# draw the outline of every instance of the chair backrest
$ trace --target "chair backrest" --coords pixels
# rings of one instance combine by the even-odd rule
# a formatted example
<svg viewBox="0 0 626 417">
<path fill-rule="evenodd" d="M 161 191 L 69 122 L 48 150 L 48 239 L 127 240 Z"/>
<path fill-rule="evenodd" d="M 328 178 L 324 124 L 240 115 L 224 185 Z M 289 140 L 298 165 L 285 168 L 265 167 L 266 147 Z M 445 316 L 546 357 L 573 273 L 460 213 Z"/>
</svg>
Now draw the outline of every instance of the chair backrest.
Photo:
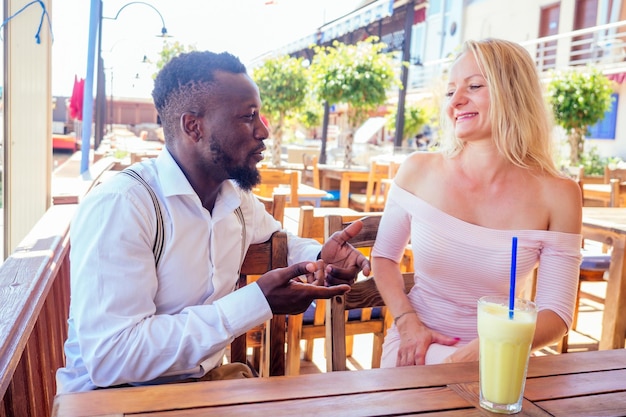
<svg viewBox="0 0 626 417">
<path fill-rule="evenodd" d="M 390 161 L 389 164 L 388 173 L 388 177 L 389 179 L 393 179 L 397 173 L 401 165 L 401 163 L 396 161 Z"/>
<path fill-rule="evenodd" d="M 349 240 L 349 243 L 356 248 L 372 247 L 374 245 L 376 238 L 380 221 L 382 217 L 382 213 L 368 213 L 368 216 L 361 216 L 363 227 L 360 233 L 356 236 Z M 345 219 L 340 215 L 327 215 L 325 218 L 325 222 L 324 239 L 327 240 L 334 232 L 342 230 L 354 221 L 352 220 Z"/>
<path fill-rule="evenodd" d="M 371 277 L 355 283 L 347 294 L 331 298 L 327 304 L 326 315 L 326 333 L 327 371 L 339 371 L 346 370 L 346 336 L 358 334 L 360 330 L 357 326 L 363 327 L 363 320 L 347 322 L 346 317 L 349 310 L 360 309 L 366 309 L 376 307 L 383 307 L 378 319 L 368 318 L 370 325 L 370 331 L 374 333 L 374 337 L 380 340 L 374 344 L 373 361 L 379 365 L 382 352 L 381 346 L 385 335 L 393 320 L 386 308 L 383 300 L 376 286 L 375 278 Z M 402 273 L 406 294 L 414 285 L 414 278 L 413 273 Z"/>
<path fill-rule="evenodd" d="M 371 163 L 369 176 L 366 191 L 366 198 L 363 210 L 365 211 L 376 210 L 381 210 L 384 208 L 385 200 L 385 186 L 382 181 L 389 178 L 389 172 L 390 168 L 389 164 L 382 164 L 373 160 Z"/>
<path fill-rule="evenodd" d="M 256 198 L 264 204 L 266 211 L 270 214 L 283 225 L 284 219 L 284 215 L 286 204 L 287 196 L 284 194 L 275 194 L 271 197 L 264 197 L 256 194 Z"/>
<path fill-rule="evenodd" d="M 246 286 L 251 276 L 258 276 L 274 269 L 288 266 L 287 259 L 287 236 L 285 232 L 279 231 L 273 234 L 269 240 L 263 243 L 250 245 L 241 267 L 238 288 Z M 265 360 L 263 366 L 269 376 L 285 375 L 285 343 L 286 317 L 282 315 L 274 315 L 266 329 L 269 334 L 265 339 Z M 231 361 L 246 363 L 247 355 L 247 339 L 245 334 L 236 338 L 231 345 Z"/>
<path fill-rule="evenodd" d="M 288 206 L 295 207 L 299 206 L 298 199 L 298 186 L 300 182 L 300 176 L 298 171 L 291 170 L 271 169 L 265 169 L 261 168 L 259 170 L 261 177 L 261 182 L 258 186 L 254 188 L 253 192 L 257 195 L 264 197 L 272 197 L 277 187 L 285 186 L 290 188 L 288 202 Z"/>
<path fill-rule="evenodd" d="M 299 208 L 298 236 L 302 237 L 315 239 L 322 243 L 324 242 L 325 216 L 315 216 L 315 208 L 311 206 L 303 206 Z M 358 212 L 357 214 L 351 215 L 340 215 L 342 222 L 351 222 L 369 215 L 381 215 L 381 212 L 372 212 L 368 213 L 362 212 Z"/>
<path fill-rule="evenodd" d="M 306 153 L 302 153 L 303 164 L 303 168 L 301 182 L 314 187 L 320 189 L 320 175 L 318 165 L 318 159 L 317 155 Z"/>
<path fill-rule="evenodd" d="M 370 170 L 369 172 L 365 195 L 353 194 L 350 198 L 350 203 L 353 208 L 366 212 L 371 211 L 382 211 L 384 208 L 386 195 L 385 190 L 386 185 L 384 181 L 389 179 L 390 175 L 390 167 L 389 163 L 381 163 L 373 160 L 370 164 Z"/>
<path fill-rule="evenodd" d="M 614 179 L 618 179 L 620 183 L 625 182 L 626 182 L 626 168 L 610 168 L 607 166 L 605 166 L 604 175 L 604 183 L 610 183 L 610 180 Z"/>
</svg>

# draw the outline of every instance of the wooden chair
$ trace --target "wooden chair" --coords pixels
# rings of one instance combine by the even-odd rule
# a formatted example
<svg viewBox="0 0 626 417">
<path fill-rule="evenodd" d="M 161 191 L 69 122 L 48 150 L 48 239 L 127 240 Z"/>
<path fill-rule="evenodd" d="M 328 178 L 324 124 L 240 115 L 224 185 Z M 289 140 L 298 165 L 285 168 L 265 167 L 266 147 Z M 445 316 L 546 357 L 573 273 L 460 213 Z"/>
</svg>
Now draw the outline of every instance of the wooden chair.
<svg viewBox="0 0 626 417">
<path fill-rule="evenodd" d="M 626 168 L 610 168 L 606 165 L 604 173 L 604 180 L 605 184 L 610 184 L 610 197 L 607 205 L 610 207 L 622 207 L 626 206 Z"/>
<path fill-rule="evenodd" d="M 329 324 L 333 317 L 328 315 L 332 304 L 326 303 L 325 326 L 325 334 L 326 338 L 325 342 L 327 363 L 327 371 L 331 370 L 335 367 L 345 367 L 345 362 L 341 365 L 332 365 L 333 361 L 332 356 L 335 355 L 334 349 L 341 348 L 346 356 L 351 356 L 351 336 L 357 334 L 378 333 L 380 328 L 380 318 L 383 313 L 379 310 L 373 311 L 372 308 L 364 308 L 349 321 L 347 317 L 342 316 L 343 320 L 347 320 L 345 336 L 341 341 L 329 339 Z M 380 222 L 381 216 L 368 216 L 362 219 L 363 223 L 363 228 L 358 235 L 348 242 L 358 249 L 371 249 L 375 242 Z M 325 232 L 324 237 L 326 241 L 334 232 L 341 230 L 349 225 L 351 221 L 344 221 L 343 216 L 331 215 L 325 216 Z M 380 352 L 382 348 L 382 338 L 374 337 L 372 352 L 372 367 L 379 367 L 380 363 Z"/>
<path fill-rule="evenodd" d="M 384 181 L 389 179 L 389 164 L 384 164 L 374 161 L 372 161 L 370 165 L 370 170 L 365 194 L 352 193 L 349 198 L 349 204 L 351 208 L 365 212 L 370 211 L 383 211 L 385 204 L 385 186 Z"/>
<path fill-rule="evenodd" d="M 576 331 L 578 318 L 581 293 L 581 286 L 582 282 L 594 282 L 603 281 L 605 272 L 610 268 L 610 254 L 606 253 L 608 248 L 603 244 L 601 251 L 593 251 L 585 250 L 584 240 L 583 239 L 582 254 L 582 259 L 580 268 L 573 319 L 571 329 Z M 556 350 L 560 353 L 567 353 L 569 346 L 569 334 L 565 334 L 557 346 Z M 582 189 L 583 187 L 581 180 L 577 182 L 581 188 L 581 193 L 583 200 L 583 206 L 585 200 Z M 611 179 L 611 181 L 619 186 L 619 179 Z"/>
<path fill-rule="evenodd" d="M 301 182 L 308 185 L 312 186 L 316 188 L 320 188 L 320 180 L 318 164 L 318 159 L 317 155 L 312 154 L 308 153 L 302 153 L 303 168 Z"/>
<path fill-rule="evenodd" d="M 326 299 L 315 300 L 305 313 L 288 316 L 287 333 L 287 363 L 286 367 L 288 375 L 299 375 L 301 352 L 300 342 L 304 339 L 304 360 L 312 361 L 313 353 L 313 343 L 314 339 L 325 337 L 325 321 Z M 298 236 L 315 239 L 322 243 L 324 242 L 324 217 L 314 215 L 314 208 L 310 206 L 302 206 L 300 212 Z M 356 215 L 348 215 L 340 216 L 344 222 L 351 222 L 369 215 L 381 217 L 382 213 L 360 213 Z M 365 254 L 369 257 L 369 251 L 364 248 Z"/>
<path fill-rule="evenodd" d="M 301 182 L 314 187 L 314 188 L 321 189 L 320 182 L 320 176 L 318 164 L 318 159 L 317 155 L 306 153 L 302 153 L 303 165 L 302 177 Z M 324 190 L 328 193 L 321 201 L 321 206 L 326 207 L 335 207 L 339 206 L 340 196 L 340 190 Z"/>
<path fill-rule="evenodd" d="M 610 168 L 609 166 L 605 166 L 604 173 L 604 183 L 609 183 L 611 179 L 618 179 L 620 183 L 621 182 L 626 182 L 626 168 Z"/>
<path fill-rule="evenodd" d="M 576 331 L 581 294 L 581 286 L 582 282 L 593 281 L 602 281 L 604 278 L 604 273 L 609 270 L 610 262 L 610 254 L 606 253 L 607 247 L 603 246 L 601 251 L 595 251 L 593 252 L 585 250 L 584 239 L 583 244 L 581 249 L 582 253 L 582 259 L 580 267 L 577 291 L 572 325 L 571 329 Z M 577 182 L 581 190 L 581 197 L 583 201 L 583 205 L 585 205 L 585 197 L 583 193 L 583 185 L 582 181 L 583 175 L 583 166 L 570 170 L 570 174 Z M 560 353 L 567 353 L 569 346 L 569 334 L 566 334 L 557 345 L 556 351 Z M 536 270 L 535 272 L 535 286 L 536 284 Z M 534 288 L 532 296 L 534 299 Z"/>
<path fill-rule="evenodd" d="M 374 333 L 374 348 L 372 354 L 372 368 L 380 367 L 382 351 L 382 346 L 386 332 L 393 320 L 384 303 L 376 286 L 375 279 L 372 277 L 356 282 L 352 287 L 351 291 L 344 295 L 333 297 L 328 305 L 326 312 L 326 352 L 332 352 L 327 357 L 327 372 L 347 370 L 346 364 L 347 356 L 346 337 L 356 334 L 365 333 Z M 377 318 L 371 318 L 366 321 L 347 321 L 351 310 L 379 308 L 380 312 Z M 407 294 L 414 285 L 414 278 L 413 273 L 403 273 L 404 285 Z"/>
<path fill-rule="evenodd" d="M 298 196 L 298 186 L 300 182 L 299 176 L 299 171 L 274 169 L 267 169 L 261 168 L 259 171 L 261 175 L 261 182 L 253 191 L 255 195 L 268 198 L 274 196 L 274 189 L 281 186 L 286 186 L 290 187 L 290 192 L 288 198 L 288 206 L 293 207 L 299 207 Z"/>
<path fill-rule="evenodd" d="M 286 315 L 274 315 L 269 324 L 250 331 L 236 338 L 231 344 L 231 361 L 247 363 L 247 346 L 254 347 L 254 354 L 253 361 L 261 376 L 276 376 L 285 374 L 285 345 Z M 274 233 L 270 239 L 264 243 L 254 244 L 249 247 L 241 267 L 238 288 L 245 286 L 254 276 L 258 276 L 274 269 L 288 266 L 287 259 L 287 236 L 285 232 L 280 231 Z"/>
<path fill-rule="evenodd" d="M 256 194 L 257 199 L 261 201 L 265 205 L 266 211 L 270 214 L 283 225 L 284 219 L 284 215 L 286 204 L 287 196 L 284 194 L 275 194 L 271 197 L 264 197 Z"/>
</svg>

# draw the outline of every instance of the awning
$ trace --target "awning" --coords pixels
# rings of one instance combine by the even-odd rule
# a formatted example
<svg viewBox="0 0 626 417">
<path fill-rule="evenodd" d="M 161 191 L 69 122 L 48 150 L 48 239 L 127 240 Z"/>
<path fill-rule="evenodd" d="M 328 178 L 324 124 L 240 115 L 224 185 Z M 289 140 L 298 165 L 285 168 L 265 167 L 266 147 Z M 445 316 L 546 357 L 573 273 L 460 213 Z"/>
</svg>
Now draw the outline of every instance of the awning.
<svg viewBox="0 0 626 417">
<path fill-rule="evenodd" d="M 622 72 L 618 73 L 608 74 L 605 76 L 610 80 L 617 82 L 618 84 L 622 84 L 625 81 L 626 77 L 626 72 Z"/>
<path fill-rule="evenodd" d="M 378 0 L 363 7 L 347 15 L 325 25 L 320 27 L 321 37 L 321 42 L 325 43 L 337 38 L 345 34 L 353 31 L 389 16 L 393 15 L 393 0 Z"/>
<path fill-rule="evenodd" d="M 309 35 L 291 43 L 279 49 L 280 53 L 287 54 L 307 48 L 320 42 L 325 43 L 337 38 L 345 34 L 366 26 L 383 18 L 393 15 L 393 0 L 378 0 L 320 27 L 317 32 Z"/>
</svg>

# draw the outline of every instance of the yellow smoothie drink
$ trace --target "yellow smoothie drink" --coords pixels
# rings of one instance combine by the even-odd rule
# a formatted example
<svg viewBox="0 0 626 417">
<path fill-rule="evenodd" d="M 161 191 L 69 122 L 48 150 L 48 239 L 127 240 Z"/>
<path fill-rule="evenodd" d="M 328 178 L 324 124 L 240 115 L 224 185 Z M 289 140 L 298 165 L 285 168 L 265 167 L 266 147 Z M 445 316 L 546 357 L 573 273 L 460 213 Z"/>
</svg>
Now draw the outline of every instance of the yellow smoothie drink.
<svg viewBox="0 0 626 417">
<path fill-rule="evenodd" d="M 507 297 L 483 297 L 478 304 L 478 328 L 480 351 L 479 365 L 480 369 L 480 378 L 481 400 L 485 400 L 489 408 L 493 407 L 502 412 L 517 412 L 521 410 L 521 402 L 526 373 L 527 365 L 536 324 L 536 308 L 533 302 L 522 300 L 516 300 L 515 310 L 512 319 L 510 318 Z M 498 405 L 502 405 L 502 409 L 497 409 Z"/>
</svg>

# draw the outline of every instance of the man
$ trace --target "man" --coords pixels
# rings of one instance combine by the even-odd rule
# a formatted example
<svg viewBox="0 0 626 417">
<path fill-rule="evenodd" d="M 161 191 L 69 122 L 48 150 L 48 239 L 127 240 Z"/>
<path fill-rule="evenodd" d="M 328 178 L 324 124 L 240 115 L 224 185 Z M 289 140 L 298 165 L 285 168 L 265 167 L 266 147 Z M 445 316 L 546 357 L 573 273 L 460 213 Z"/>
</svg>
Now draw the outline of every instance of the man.
<svg viewBox="0 0 626 417">
<path fill-rule="evenodd" d="M 158 207 L 152 200 L 145 186 L 136 178 L 119 174 L 94 189 L 81 203 L 71 226 L 71 299 L 68 339 L 65 344 L 66 366 L 57 372 L 58 392 L 81 391 L 124 384 L 160 383 L 202 377 L 221 364 L 225 348 L 238 336 L 271 318 L 272 314 L 293 314 L 303 312 L 314 299 L 327 298 L 346 292 L 360 270 L 368 276 L 371 268 L 366 258 L 346 242 L 360 231 L 362 224 L 358 222 L 334 236 L 322 247 L 316 241 L 288 236 L 289 267 L 268 272 L 251 285 L 233 292 L 244 253 L 250 244 L 266 241 L 280 226 L 249 191 L 261 180 L 256 165 L 263 157 L 268 130 L 259 115 L 261 104 L 258 89 L 239 60 L 228 53 L 191 52 L 172 59 L 156 77 L 153 98 L 164 128 L 165 148 L 158 157 L 131 167 L 155 193 Z M 158 211 L 162 212 L 164 236 L 161 256 L 152 250 L 158 243 Z M 318 285 L 320 273 L 326 274 L 325 282 L 331 286 Z M 292 280 L 302 275 L 308 275 L 308 283 Z M 318 257 L 327 265 L 320 271 Z"/>
</svg>

